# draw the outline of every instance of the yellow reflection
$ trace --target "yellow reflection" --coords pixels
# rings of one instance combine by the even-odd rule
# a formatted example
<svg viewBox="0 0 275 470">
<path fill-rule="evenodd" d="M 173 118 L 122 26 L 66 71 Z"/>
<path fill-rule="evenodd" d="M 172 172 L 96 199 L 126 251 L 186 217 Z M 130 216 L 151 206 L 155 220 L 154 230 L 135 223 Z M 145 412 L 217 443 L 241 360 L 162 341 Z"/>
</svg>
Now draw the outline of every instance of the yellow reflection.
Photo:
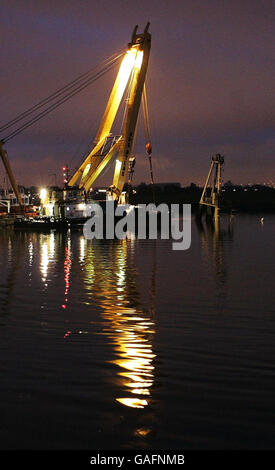
<svg viewBox="0 0 275 470">
<path fill-rule="evenodd" d="M 151 433 L 151 429 L 145 428 L 140 428 L 136 430 L 135 433 L 135 434 L 140 436 L 145 437 L 149 434 Z"/>
<path fill-rule="evenodd" d="M 105 328 L 103 334 L 107 335 L 113 347 L 115 357 L 112 362 L 118 367 L 117 374 L 120 380 L 121 394 L 115 400 L 122 405 L 133 408 L 143 408 L 148 406 L 154 381 L 154 355 L 152 342 L 154 333 L 154 324 L 150 313 L 137 306 L 139 302 L 139 294 L 137 288 L 137 275 L 133 253 L 133 244 L 129 239 L 109 241 L 108 245 L 98 243 L 94 255 L 92 251 L 94 250 L 93 243 L 87 243 L 87 253 L 85 267 L 85 286 L 93 295 L 92 300 L 100 305 L 105 323 Z"/>
<path fill-rule="evenodd" d="M 81 263 L 84 285 L 87 292 L 88 302 L 98 305 L 101 309 L 104 328 L 101 333 L 106 336 L 113 349 L 113 356 L 112 363 L 117 367 L 116 376 L 119 380 L 119 390 L 114 398 L 120 405 L 135 408 L 143 408 L 149 406 L 154 382 L 154 359 L 153 340 L 155 329 L 153 318 L 153 309 L 145 310 L 140 305 L 137 281 L 136 260 L 133 254 L 133 244 L 131 240 L 111 240 L 106 243 L 99 240 L 88 241 L 80 236 L 78 248 L 78 259 Z M 57 238 L 55 234 L 41 235 L 40 241 L 41 258 L 40 267 L 42 282 L 46 281 L 50 263 L 58 249 L 56 245 Z M 67 309 L 71 278 L 72 262 L 72 247 L 69 233 L 62 248 L 64 255 L 64 299 L 61 307 Z M 33 248 L 32 241 L 29 246 L 30 261 L 32 256 Z M 71 334 L 70 330 L 66 332 L 65 337 Z"/>
<path fill-rule="evenodd" d="M 70 236 L 68 236 L 67 245 L 66 247 L 65 245 L 65 250 L 64 271 L 64 280 L 65 284 L 64 295 L 64 303 L 62 304 L 62 308 L 65 309 L 67 308 L 68 296 L 70 285 L 71 265 L 72 265 L 71 254 L 71 241 Z"/>
<path fill-rule="evenodd" d="M 136 408 L 143 408 L 148 405 L 148 402 L 146 400 L 142 400 L 134 398 L 117 398 L 116 400 L 126 406 Z"/>
</svg>

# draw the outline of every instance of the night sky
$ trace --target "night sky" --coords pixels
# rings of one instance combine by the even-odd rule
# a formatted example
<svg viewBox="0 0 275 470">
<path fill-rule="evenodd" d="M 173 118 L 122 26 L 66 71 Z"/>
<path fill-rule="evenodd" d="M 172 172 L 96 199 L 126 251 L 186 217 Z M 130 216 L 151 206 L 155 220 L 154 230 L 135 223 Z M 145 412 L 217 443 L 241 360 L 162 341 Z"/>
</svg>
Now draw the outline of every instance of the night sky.
<svg viewBox="0 0 275 470">
<path fill-rule="evenodd" d="M 110 0 L 1 0 L 0 30 L 1 42 L 0 95 L 1 125 L 7 121 L 127 45 L 136 24 L 142 32 L 147 22 L 151 21 L 152 46 L 147 77 L 147 83 L 155 181 L 176 181 L 186 186 L 192 182 L 203 184 L 208 171 L 211 156 L 216 153 L 225 155 L 224 181 L 230 180 L 236 183 L 275 183 L 274 170 L 274 17 L 275 3 L 268 0 L 138 0 L 134 1 Z M 61 183 L 61 166 L 66 163 L 73 168 L 80 162 L 97 130 L 116 74 L 115 70 L 5 145 L 17 179 L 21 184 L 33 185 Z M 145 140 L 142 121 L 139 126 L 135 182 L 149 182 L 149 169 L 144 150 Z M 1 164 L 0 185 L 3 186 L 4 172 Z M 102 180 L 102 184 L 109 183 L 108 172 Z"/>
</svg>

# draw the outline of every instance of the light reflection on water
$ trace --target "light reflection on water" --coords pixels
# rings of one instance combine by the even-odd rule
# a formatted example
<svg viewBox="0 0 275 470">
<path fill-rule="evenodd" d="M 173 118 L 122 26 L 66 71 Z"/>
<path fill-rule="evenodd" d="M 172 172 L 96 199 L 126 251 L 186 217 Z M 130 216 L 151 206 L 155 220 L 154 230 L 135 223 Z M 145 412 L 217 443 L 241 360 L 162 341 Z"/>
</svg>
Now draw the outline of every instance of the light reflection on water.
<svg viewBox="0 0 275 470">
<path fill-rule="evenodd" d="M 47 237 L 47 235 L 43 237 L 43 240 L 41 246 L 41 251 L 40 255 L 41 261 L 40 260 L 41 278 L 43 283 L 45 283 L 47 279 L 48 270 L 48 266 L 50 262 L 54 261 L 55 249 L 55 236 L 54 232 L 51 232 Z M 29 247 L 29 266 L 33 265 L 32 264 L 33 258 L 33 244 L 30 240 Z"/>
<path fill-rule="evenodd" d="M 130 240 L 110 241 L 104 252 L 104 260 L 93 254 L 93 243 L 86 242 L 85 246 L 84 283 L 87 290 L 94 293 L 93 299 L 101 308 L 105 327 L 103 333 L 111 340 L 116 358 L 112 362 L 118 366 L 118 376 L 122 378 L 121 387 L 122 397 L 116 397 L 117 401 L 126 406 L 137 408 L 144 408 L 149 403 L 154 377 L 154 370 L 153 361 L 155 357 L 152 344 L 154 332 L 154 323 L 152 319 L 152 315 L 140 308 L 133 308 L 131 305 L 138 301 L 138 292 L 136 292 L 135 279 L 137 274 L 134 268 L 131 249 L 132 245 Z M 84 249 L 83 239 L 80 239 L 80 257 Z M 106 271 L 102 274 L 102 262 Z M 102 298 L 101 292 L 105 292 Z M 106 249 L 109 254 L 106 256 Z"/>
<path fill-rule="evenodd" d="M 4 432 L 0 430 L 1 442 L 14 448 L 14 436 L 26 446 L 35 439 L 37 448 L 62 444 L 71 448 L 107 447 L 112 438 L 118 446 L 130 446 L 139 442 L 141 447 L 151 443 L 153 448 L 192 447 L 211 448 L 237 447 L 242 442 L 251 447 L 270 442 L 274 376 L 274 292 L 271 278 L 274 243 L 274 219 L 266 217 L 264 227 L 254 217 L 243 217 L 235 222 L 227 221 L 219 226 L 192 224 L 192 247 L 186 253 L 172 252 L 170 241 L 150 240 L 86 240 L 81 233 L 0 233 L 0 366 L 2 386 L 0 392 L 1 411 L 7 411 Z M 36 431 L 42 421 L 45 427 L 41 435 Z"/>
<path fill-rule="evenodd" d="M 87 298 L 100 309 L 105 326 L 102 333 L 108 338 L 113 347 L 115 358 L 112 362 L 118 367 L 117 375 L 121 380 L 121 396 L 116 397 L 116 401 L 125 406 L 137 408 L 143 408 L 149 404 L 154 379 L 154 368 L 153 361 L 156 356 L 153 352 L 154 323 L 152 319 L 154 308 L 151 304 L 149 313 L 141 308 L 132 307 L 138 300 L 138 294 L 136 290 L 135 279 L 138 275 L 134 267 L 134 244 L 132 240 L 111 241 L 100 250 L 98 241 L 87 241 L 81 234 L 78 238 L 78 246 L 74 246 L 78 253 L 78 257 L 73 258 L 71 235 L 69 231 L 64 244 L 64 300 L 61 306 L 66 309 L 70 300 L 70 283 L 71 273 L 74 268 L 74 263 L 78 263 L 83 267 L 82 276 L 82 281 L 87 292 Z M 49 263 L 54 261 L 57 238 L 52 232 L 49 236 L 42 236 L 40 248 L 40 267 L 42 283 L 47 287 L 47 279 Z M 32 241 L 29 245 L 29 266 L 32 266 L 33 254 Z M 154 289 L 155 278 L 152 278 L 150 288 Z M 65 338 L 71 334 L 70 330 L 65 333 Z M 94 245 L 98 245 L 96 251 Z M 89 301 L 85 301 L 88 306 Z"/>
</svg>

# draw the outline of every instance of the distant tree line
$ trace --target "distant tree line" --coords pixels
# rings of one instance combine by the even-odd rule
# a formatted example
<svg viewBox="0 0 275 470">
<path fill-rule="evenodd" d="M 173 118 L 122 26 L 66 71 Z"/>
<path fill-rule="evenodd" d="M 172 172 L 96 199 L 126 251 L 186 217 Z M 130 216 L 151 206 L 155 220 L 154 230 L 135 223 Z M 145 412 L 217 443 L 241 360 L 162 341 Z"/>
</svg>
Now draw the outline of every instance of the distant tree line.
<svg viewBox="0 0 275 470">
<path fill-rule="evenodd" d="M 180 185 L 171 183 L 154 185 L 142 183 L 137 186 L 130 188 L 130 202 L 134 204 L 141 203 L 147 204 L 154 201 L 156 205 L 163 203 L 170 204 L 175 203 L 182 204 L 186 203 L 198 205 L 200 200 L 203 188 L 198 186 L 192 182 L 189 186 L 181 187 Z M 234 185 L 230 180 L 222 185 L 222 198 L 225 206 L 234 208 L 238 210 L 246 210 L 263 209 L 275 211 L 275 188 L 270 186 L 256 184 L 254 185 Z"/>
</svg>

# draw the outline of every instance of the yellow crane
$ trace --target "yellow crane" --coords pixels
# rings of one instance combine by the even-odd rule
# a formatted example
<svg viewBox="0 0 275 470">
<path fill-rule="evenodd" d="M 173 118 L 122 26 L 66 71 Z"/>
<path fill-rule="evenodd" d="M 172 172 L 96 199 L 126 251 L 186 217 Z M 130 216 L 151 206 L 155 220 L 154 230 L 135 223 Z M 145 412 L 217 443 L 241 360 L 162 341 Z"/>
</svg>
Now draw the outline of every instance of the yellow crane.
<svg viewBox="0 0 275 470">
<path fill-rule="evenodd" d="M 124 55 L 104 113 L 97 133 L 93 144 L 93 148 L 80 166 L 74 173 L 69 180 L 67 184 L 68 189 L 76 186 L 87 194 L 95 181 L 105 168 L 108 163 L 116 156 L 115 165 L 112 184 L 108 191 L 108 197 L 119 203 L 121 200 L 123 188 L 126 181 L 131 161 L 131 156 L 135 135 L 138 115 L 142 98 L 143 98 L 144 117 L 147 118 L 148 113 L 146 109 L 147 103 L 145 84 L 145 80 L 148 64 L 151 42 L 151 36 L 148 30 L 150 23 L 147 23 L 143 33 L 137 33 L 138 25 L 134 28 L 128 49 Z M 111 133 L 112 127 L 122 101 L 127 91 L 127 95 L 122 132 L 119 136 Z M 147 140 L 146 146 L 146 150 L 150 158 L 151 150 L 151 143 Z"/>
</svg>

